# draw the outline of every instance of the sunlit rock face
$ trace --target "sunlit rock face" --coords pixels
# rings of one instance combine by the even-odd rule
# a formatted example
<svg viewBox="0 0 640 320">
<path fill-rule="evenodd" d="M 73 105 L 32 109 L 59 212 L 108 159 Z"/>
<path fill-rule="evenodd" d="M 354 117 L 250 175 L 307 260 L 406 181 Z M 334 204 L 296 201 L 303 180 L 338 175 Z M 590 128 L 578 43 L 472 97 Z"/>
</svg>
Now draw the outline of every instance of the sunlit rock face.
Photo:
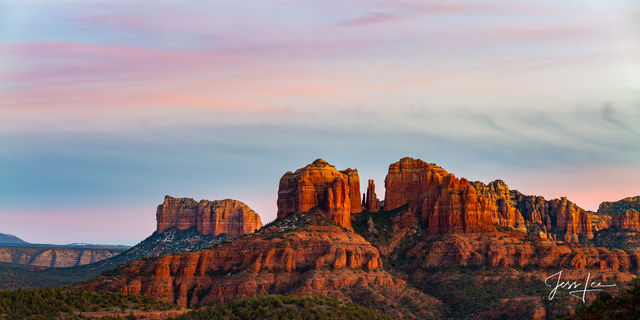
<svg viewBox="0 0 640 320">
<path fill-rule="evenodd" d="M 205 235 L 212 235 L 216 236 L 225 233 L 233 237 L 238 237 L 245 234 L 251 233 L 262 227 L 260 216 L 245 204 L 239 201 L 230 199 L 212 201 L 202 200 L 198 202 L 190 198 L 174 198 L 166 195 L 163 203 L 158 206 L 156 215 L 157 223 L 157 231 L 161 233 L 175 226 L 179 230 L 185 230 L 196 227 L 199 232 Z"/>
<path fill-rule="evenodd" d="M 321 159 L 317 159 L 312 163 L 293 172 L 286 172 L 280 180 L 277 203 L 278 207 L 277 217 L 280 218 L 295 213 L 308 211 L 314 208 L 320 208 L 333 222 L 346 228 L 351 228 L 350 214 L 361 212 L 361 203 L 358 173 L 356 169 L 348 169 L 340 172 L 333 166 Z"/>
</svg>

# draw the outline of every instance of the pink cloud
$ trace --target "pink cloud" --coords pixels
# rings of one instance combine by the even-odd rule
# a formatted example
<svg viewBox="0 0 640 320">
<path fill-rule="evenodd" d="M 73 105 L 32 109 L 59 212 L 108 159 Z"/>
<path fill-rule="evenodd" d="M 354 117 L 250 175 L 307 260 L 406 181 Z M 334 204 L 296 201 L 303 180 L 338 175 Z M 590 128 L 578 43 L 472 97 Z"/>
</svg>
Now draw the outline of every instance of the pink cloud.
<svg viewBox="0 0 640 320">
<path fill-rule="evenodd" d="M 500 40 L 545 40 L 568 39 L 572 40 L 589 39 L 607 34 L 607 31 L 597 27 L 585 25 L 551 25 L 553 26 L 531 27 L 512 27 L 490 28 L 477 30 L 472 33 L 485 38 Z"/>
<path fill-rule="evenodd" d="M 357 26 L 374 24 L 387 23 L 391 22 L 400 21 L 401 19 L 400 17 L 394 14 L 388 13 L 376 13 L 359 17 L 352 20 L 346 21 L 340 24 L 342 26 Z"/>
<path fill-rule="evenodd" d="M 464 2 L 442 1 L 405 0 L 399 1 L 395 0 L 382 0 L 375 2 L 376 5 L 387 8 L 391 8 L 398 10 L 413 12 L 418 12 L 430 14 L 465 14 L 488 13 L 504 13 L 547 14 L 552 12 L 545 8 L 524 3 L 490 3 L 486 2 L 482 3 L 468 1 Z"/>
</svg>

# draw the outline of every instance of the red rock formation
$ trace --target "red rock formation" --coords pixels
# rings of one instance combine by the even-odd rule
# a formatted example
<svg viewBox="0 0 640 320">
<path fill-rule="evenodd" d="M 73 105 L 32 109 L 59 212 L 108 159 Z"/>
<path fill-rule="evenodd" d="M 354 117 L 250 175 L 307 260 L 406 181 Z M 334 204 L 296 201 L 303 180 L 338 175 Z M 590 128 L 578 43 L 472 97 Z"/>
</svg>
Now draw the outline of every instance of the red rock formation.
<svg viewBox="0 0 640 320">
<path fill-rule="evenodd" d="M 605 215 L 614 216 L 620 214 L 624 212 L 628 209 L 633 209 L 640 212 L 640 196 L 633 197 L 628 197 L 618 201 L 614 202 L 602 202 L 600 205 L 597 213 L 601 215 Z"/>
<path fill-rule="evenodd" d="M 351 208 L 350 209 L 350 213 L 358 213 L 362 211 L 361 205 L 360 190 L 360 182 L 358 173 L 357 169 L 349 168 L 340 172 L 347 175 L 348 179 L 350 204 Z"/>
<path fill-rule="evenodd" d="M 463 232 L 467 233 L 484 232 L 492 232 L 496 230 L 493 223 L 492 218 L 495 214 L 486 199 L 478 194 L 465 178 L 459 179 L 440 167 L 433 164 L 429 164 L 419 159 L 403 158 L 398 162 L 391 164 L 385 182 L 386 191 L 385 196 L 385 210 L 392 210 L 406 204 L 410 205 L 414 213 L 420 216 L 423 223 L 429 232 Z"/>
<path fill-rule="evenodd" d="M 612 227 L 619 229 L 625 229 L 629 230 L 640 231 L 640 213 L 634 209 L 629 208 L 623 212 L 623 213 L 613 217 L 611 223 Z"/>
<path fill-rule="evenodd" d="M 517 208 L 521 213 L 526 222 L 536 223 L 544 226 L 548 229 L 552 228 L 551 220 L 549 216 L 547 202 L 543 196 L 537 196 L 525 195 L 516 190 L 511 190 L 511 198 L 515 201 Z"/>
<path fill-rule="evenodd" d="M 525 267 L 540 268 L 550 268 L 565 267 L 571 269 L 594 269 L 606 271 L 637 271 L 640 257 L 640 251 L 636 250 L 627 252 L 619 249 L 610 249 L 599 247 L 581 246 L 557 244 L 553 242 L 537 242 L 523 241 L 524 234 L 520 233 L 520 237 L 514 232 L 506 237 L 501 233 L 481 238 L 459 234 L 451 235 L 436 241 L 421 241 L 408 250 L 404 259 L 411 262 L 409 269 L 416 268 L 428 269 L 436 267 L 469 266 L 510 267 L 521 268 Z"/>
<path fill-rule="evenodd" d="M 375 185 L 373 180 L 369 178 L 368 183 L 367 192 L 365 197 L 364 198 L 363 204 L 368 212 L 375 212 L 380 211 L 380 201 L 377 197 L 377 196 L 375 192 Z"/>
<path fill-rule="evenodd" d="M 598 213 L 588 212 L 589 217 L 591 221 L 592 229 L 594 233 L 601 230 L 607 229 L 611 227 L 612 220 L 611 216 L 596 214 Z"/>
<path fill-rule="evenodd" d="M 493 222 L 501 226 L 516 228 L 514 229 L 525 232 L 527 231 L 524 219 L 519 211 L 516 207 L 516 203 L 512 200 L 509 187 L 501 180 L 496 180 L 486 185 L 481 182 L 472 182 L 472 184 L 478 192 L 488 200 L 490 206 L 496 207 L 490 211 L 494 212 Z"/>
<path fill-rule="evenodd" d="M 589 239 L 593 238 L 593 232 L 608 227 L 609 218 L 602 218 L 590 213 L 579 207 L 564 197 L 547 201 L 542 196 L 532 196 L 524 195 L 515 190 L 511 190 L 511 198 L 523 216 L 526 222 L 538 224 L 543 226 L 550 232 L 559 234 L 559 239 L 568 242 L 577 243 L 579 239 L 579 235 L 582 234 Z M 597 220 L 597 224 L 595 227 L 592 222 L 593 218 Z"/>
<path fill-rule="evenodd" d="M 209 235 L 217 235 L 225 233 L 235 237 L 254 232 L 262 227 L 260 216 L 245 204 L 239 201 L 230 199 L 212 201 L 204 200 L 197 202 L 193 199 L 189 198 L 173 198 L 169 196 L 165 196 L 164 203 L 158 206 L 156 215 L 158 232 L 163 232 L 171 227 L 175 227 L 180 230 L 186 230 L 195 226 L 202 234 Z"/>
<path fill-rule="evenodd" d="M 556 220 L 555 226 L 556 230 L 564 232 L 564 241 L 576 243 L 578 242 L 578 234 L 584 234 L 588 239 L 592 239 L 593 235 L 590 217 L 585 210 L 568 201 L 566 197 L 561 198 L 548 201 L 549 209 L 549 215 Z"/>
<path fill-rule="evenodd" d="M 630 197 L 614 202 L 604 202 L 600 204 L 597 214 L 601 219 L 608 219 L 611 227 L 618 229 L 622 229 L 640 231 L 640 220 L 638 212 L 640 211 L 640 196 Z"/>
<path fill-rule="evenodd" d="M 323 224 L 315 221 L 320 213 L 314 211 L 285 217 L 251 235 L 204 250 L 175 255 L 167 255 L 152 259 L 134 261 L 98 278 L 82 283 L 78 287 L 95 290 L 108 290 L 126 294 L 140 294 L 154 297 L 186 307 L 221 304 L 258 295 L 273 294 L 322 294 L 349 300 L 360 295 L 359 290 L 368 290 L 369 297 L 398 295 L 397 300 L 418 298 L 437 305 L 437 300 L 405 285 L 404 281 L 394 278 L 382 269 L 379 251 L 359 235 L 332 224 Z"/>
<path fill-rule="evenodd" d="M 360 211 L 360 200 L 359 179 L 357 170 L 348 169 L 342 172 L 338 171 L 331 165 L 321 159 L 317 159 L 312 163 L 298 170 L 294 173 L 290 172 L 285 173 L 280 181 L 277 201 L 278 209 L 277 218 L 285 217 L 290 214 L 308 211 L 316 207 L 320 209 L 334 222 L 346 228 L 351 228 L 350 214 Z M 357 208 L 351 209 L 355 200 Z"/>
</svg>

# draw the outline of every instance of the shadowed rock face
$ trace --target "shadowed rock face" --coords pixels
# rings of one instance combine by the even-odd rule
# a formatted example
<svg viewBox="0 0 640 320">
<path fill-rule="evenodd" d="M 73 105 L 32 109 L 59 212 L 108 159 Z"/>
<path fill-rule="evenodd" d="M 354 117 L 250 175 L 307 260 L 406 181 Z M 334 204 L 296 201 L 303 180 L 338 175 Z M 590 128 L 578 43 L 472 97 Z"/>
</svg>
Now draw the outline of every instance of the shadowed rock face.
<svg viewBox="0 0 640 320">
<path fill-rule="evenodd" d="M 600 205 L 597 213 L 603 215 L 615 216 L 624 212 L 629 209 L 633 209 L 640 212 L 640 196 L 633 197 L 628 197 L 618 201 L 614 202 L 602 202 Z"/>
<path fill-rule="evenodd" d="M 278 207 L 277 217 L 280 218 L 298 212 L 305 212 L 314 208 L 319 208 L 335 223 L 346 228 L 351 228 L 350 213 L 361 212 L 361 203 L 358 172 L 354 168 L 340 171 L 320 158 L 312 163 L 294 172 L 286 172 L 280 180 L 277 203 Z"/>
<path fill-rule="evenodd" d="M 612 219 L 612 227 L 623 230 L 629 230 L 640 231 L 640 213 L 634 209 L 629 208 L 621 214 L 617 216 Z"/>
<path fill-rule="evenodd" d="M 196 227 L 199 232 L 205 235 L 212 235 L 216 236 L 225 233 L 233 237 L 237 237 L 246 234 L 251 233 L 262 227 L 260 216 L 245 204 L 239 201 L 230 199 L 212 201 L 202 200 L 198 202 L 190 198 L 174 198 L 166 195 L 163 203 L 158 206 L 156 215 L 157 221 L 157 231 L 161 233 L 175 226 L 179 230 L 185 230 Z"/>
<path fill-rule="evenodd" d="M 494 213 L 493 220 L 497 225 L 508 227 L 511 227 L 517 230 L 526 232 L 525 220 L 520 212 L 516 207 L 516 203 L 511 197 L 509 187 L 501 180 L 496 180 L 486 185 L 481 182 L 471 182 L 471 183 L 477 191 L 489 201 L 489 205 L 493 208 L 490 210 Z"/>
<path fill-rule="evenodd" d="M 610 222 L 611 227 L 622 230 L 627 230 L 640 231 L 640 196 L 630 197 L 614 202 L 605 202 L 601 203 L 598 210 L 597 214 L 607 217 L 611 217 Z"/>
<path fill-rule="evenodd" d="M 434 233 L 451 232 L 473 233 L 478 232 L 491 232 L 496 230 L 492 218 L 496 215 L 495 208 L 491 206 L 487 200 L 476 192 L 475 188 L 464 178 L 459 179 L 440 167 L 423 161 L 419 159 L 404 158 L 399 161 L 390 165 L 388 174 L 385 180 L 386 189 L 384 206 L 386 210 L 392 210 L 409 203 L 413 212 L 420 217 L 423 224 L 427 226 L 427 230 Z"/>
<path fill-rule="evenodd" d="M 367 192 L 365 198 L 363 202 L 363 204 L 368 212 L 376 212 L 380 210 L 380 201 L 377 197 L 376 193 L 375 192 L 375 185 L 373 180 L 369 178 L 368 183 Z"/>
</svg>

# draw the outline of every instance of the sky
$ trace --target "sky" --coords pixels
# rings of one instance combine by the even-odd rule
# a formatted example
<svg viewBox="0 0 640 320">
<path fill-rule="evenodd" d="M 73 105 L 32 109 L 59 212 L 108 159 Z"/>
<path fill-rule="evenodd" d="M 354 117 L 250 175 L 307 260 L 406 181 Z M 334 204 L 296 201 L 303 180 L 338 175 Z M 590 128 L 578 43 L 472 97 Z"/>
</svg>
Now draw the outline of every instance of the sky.
<svg viewBox="0 0 640 320">
<path fill-rule="evenodd" d="M 374 178 L 380 199 L 384 197 L 384 180 L 388 165 L 407 155 L 433 162 L 460 177 L 488 182 L 498 178 L 524 193 L 542 195 L 549 199 L 565 196 L 587 210 L 597 210 L 598 203 L 640 194 L 640 4 L 636 1 L 434 1 L 430 0 L 316 1 L 263 0 L 205 1 L 50 1 L 0 0 L 0 231 L 37 243 L 89 242 L 133 245 L 155 231 L 155 207 L 168 195 L 210 200 L 232 198 L 243 201 L 260 214 L 264 223 L 275 219 L 278 181 L 283 174 L 321 158 L 341 169 L 358 168 L 363 191 L 369 178 Z"/>
</svg>

